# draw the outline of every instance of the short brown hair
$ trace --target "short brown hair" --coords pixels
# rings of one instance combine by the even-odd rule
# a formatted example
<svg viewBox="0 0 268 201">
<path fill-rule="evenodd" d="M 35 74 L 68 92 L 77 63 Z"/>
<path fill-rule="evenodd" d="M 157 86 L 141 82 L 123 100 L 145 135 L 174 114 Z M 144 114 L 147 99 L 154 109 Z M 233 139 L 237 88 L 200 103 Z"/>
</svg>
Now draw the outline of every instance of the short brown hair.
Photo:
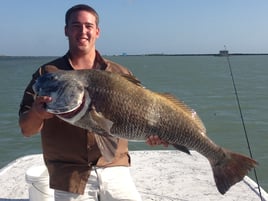
<svg viewBox="0 0 268 201">
<path fill-rule="evenodd" d="M 76 5 L 72 7 L 66 12 L 65 17 L 65 24 L 67 27 L 71 14 L 78 11 L 87 11 L 94 15 L 96 19 L 96 23 L 97 27 L 99 24 L 99 16 L 97 12 L 91 7 L 85 4 L 80 4 Z"/>
</svg>

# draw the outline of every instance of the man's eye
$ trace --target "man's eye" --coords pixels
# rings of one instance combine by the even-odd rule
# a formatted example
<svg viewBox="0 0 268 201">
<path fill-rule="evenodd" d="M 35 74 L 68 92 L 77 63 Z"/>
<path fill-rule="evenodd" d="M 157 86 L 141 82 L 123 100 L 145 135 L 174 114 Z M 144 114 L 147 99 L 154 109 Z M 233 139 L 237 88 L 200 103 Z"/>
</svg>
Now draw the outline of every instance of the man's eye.
<svg viewBox="0 0 268 201">
<path fill-rule="evenodd" d="M 93 25 L 91 24 L 86 24 L 85 27 L 89 29 L 93 28 Z"/>
<path fill-rule="evenodd" d="M 78 24 L 73 24 L 72 27 L 75 28 L 80 28 L 82 26 Z"/>
</svg>

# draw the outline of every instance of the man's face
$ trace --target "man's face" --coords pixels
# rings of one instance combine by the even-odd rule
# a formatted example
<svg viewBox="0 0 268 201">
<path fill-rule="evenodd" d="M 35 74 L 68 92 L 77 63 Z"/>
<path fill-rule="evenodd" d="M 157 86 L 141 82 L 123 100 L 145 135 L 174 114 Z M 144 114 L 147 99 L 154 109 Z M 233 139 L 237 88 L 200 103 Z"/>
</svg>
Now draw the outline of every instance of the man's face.
<svg viewBox="0 0 268 201">
<path fill-rule="evenodd" d="M 96 40 L 99 36 L 99 29 L 97 25 L 96 24 L 96 19 L 94 15 L 89 12 L 85 11 L 78 11 L 71 14 L 68 24 L 65 27 L 65 35 L 68 37 L 69 41 L 69 47 L 71 51 L 74 51 L 82 53 L 89 53 L 90 51 L 95 50 L 95 42 Z"/>
</svg>

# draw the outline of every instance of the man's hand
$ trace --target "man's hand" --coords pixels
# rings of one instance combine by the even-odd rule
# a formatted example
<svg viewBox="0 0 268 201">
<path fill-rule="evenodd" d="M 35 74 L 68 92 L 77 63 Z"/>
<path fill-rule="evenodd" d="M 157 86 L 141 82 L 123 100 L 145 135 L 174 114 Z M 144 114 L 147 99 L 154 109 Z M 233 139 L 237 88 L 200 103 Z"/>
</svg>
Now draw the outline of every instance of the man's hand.
<svg viewBox="0 0 268 201">
<path fill-rule="evenodd" d="M 169 144 L 166 142 L 162 140 L 157 136 L 159 135 L 151 135 L 148 139 L 147 137 L 146 143 L 151 146 L 160 145 L 162 144 L 164 147 L 168 147 Z"/>
<path fill-rule="evenodd" d="M 54 115 L 50 113 L 47 112 L 44 106 L 44 105 L 52 100 L 51 97 L 43 96 L 45 97 L 36 97 L 36 98 L 30 110 L 20 115 L 19 122 L 20 127 L 23 134 L 23 135 L 28 137 L 33 135 L 41 131 L 43 124 L 44 120 L 47 119 L 52 118 Z"/>
<path fill-rule="evenodd" d="M 54 115 L 50 113 L 47 112 L 44 107 L 45 104 L 50 102 L 52 99 L 51 97 L 45 96 L 37 96 L 34 103 L 33 104 L 31 109 L 38 117 L 39 118 L 45 120 L 43 119 L 48 119 L 53 117 Z"/>
</svg>

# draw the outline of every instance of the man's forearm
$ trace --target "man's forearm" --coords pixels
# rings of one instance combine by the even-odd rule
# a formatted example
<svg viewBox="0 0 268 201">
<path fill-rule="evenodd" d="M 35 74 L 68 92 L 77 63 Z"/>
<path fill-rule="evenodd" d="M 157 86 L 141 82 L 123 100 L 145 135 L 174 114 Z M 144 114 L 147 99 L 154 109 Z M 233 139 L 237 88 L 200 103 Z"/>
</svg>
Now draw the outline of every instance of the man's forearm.
<svg viewBox="0 0 268 201">
<path fill-rule="evenodd" d="M 45 121 L 32 109 L 20 115 L 19 119 L 19 123 L 21 130 L 21 131 L 24 136 L 29 137 L 39 132 L 40 132 L 41 129 L 43 125 L 43 121 Z"/>
</svg>

